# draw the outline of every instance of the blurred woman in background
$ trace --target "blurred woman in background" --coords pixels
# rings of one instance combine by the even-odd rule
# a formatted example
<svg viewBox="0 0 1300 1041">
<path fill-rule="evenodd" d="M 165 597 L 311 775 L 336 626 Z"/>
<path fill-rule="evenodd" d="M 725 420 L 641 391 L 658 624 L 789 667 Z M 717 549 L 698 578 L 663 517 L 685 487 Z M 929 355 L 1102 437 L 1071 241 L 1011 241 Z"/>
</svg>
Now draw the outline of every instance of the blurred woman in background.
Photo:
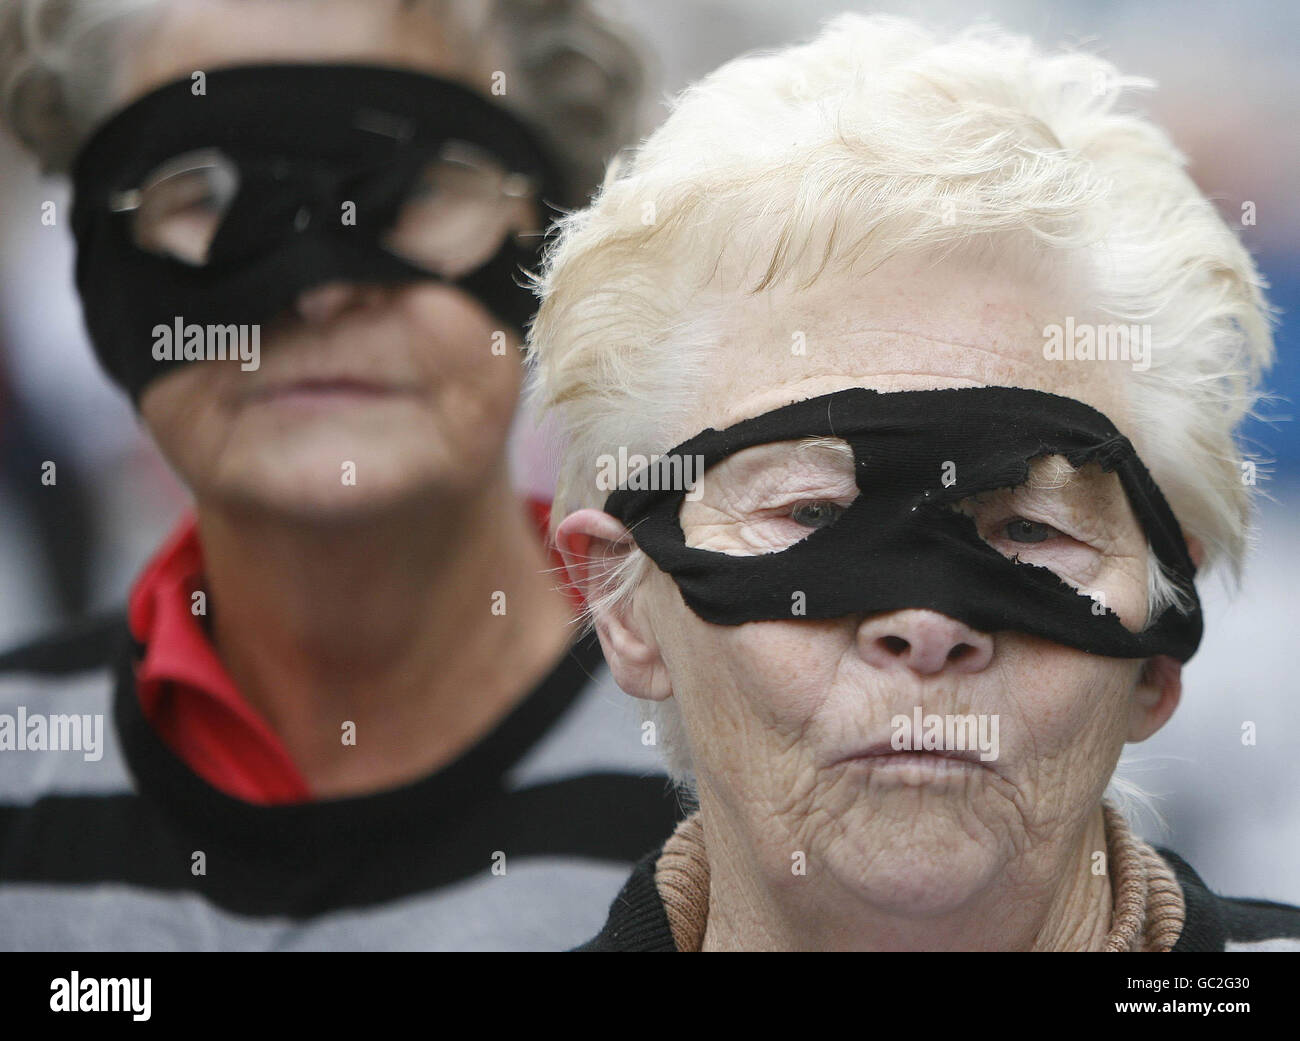
<svg viewBox="0 0 1300 1041">
<path fill-rule="evenodd" d="M 641 80 L 633 49 L 582 2 L 415 0 L 4 0 L 0 22 L 0 79 L 7 124 L 49 171 L 73 176 L 78 291 L 96 352 L 194 498 L 194 512 L 150 563 L 130 594 L 128 618 L 52 637 L 2 658 L 4 710 L 16 719 L 58 714 L 84 719 L 87 750 L 0 758 L 0 935 L 8 948 L 558 948 L 589 935 L 631 858 L 670 830 L 675 808 L 610 698 L 594 641 L 571 647 L 572 602 L 555 587 L 538 520 L 512 488 L 505 451 L 522 375 L 517 345 L 533 305 L 519 270 L 535 261 L 550 208 L 582 201 L 606 158 L 632 134 Z"/>
</svg>

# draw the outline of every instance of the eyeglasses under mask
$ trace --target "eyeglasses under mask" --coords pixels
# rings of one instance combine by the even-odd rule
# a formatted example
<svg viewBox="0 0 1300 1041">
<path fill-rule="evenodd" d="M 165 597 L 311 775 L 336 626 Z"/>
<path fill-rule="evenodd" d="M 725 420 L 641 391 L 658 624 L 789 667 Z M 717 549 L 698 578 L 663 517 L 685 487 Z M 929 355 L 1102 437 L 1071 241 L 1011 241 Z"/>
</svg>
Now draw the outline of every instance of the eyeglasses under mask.
<svg viewBox="0 0 1300 1041">
<path fill-rule="evenodd" d="M 261 324 L 291 307 L 299 293 L 330 280 L 387 286 L 430 280 L 458 287 L 473 296 L 503 325 L 521 332 L 536 307 L 532 293 L 521 284 L 521 271 L 537 265 L 549 199 L 560 195 L 554 168 L 529 128 L 496 104 L 457 84 L 411 70 L 348 65 L 295 65 L 237 66 L 208 73 L 202 94 L 186 79 L 165 86 L 134 102 L 108 121 L 83 148 L 74 167 L 74 229 L 78 245 L 77 282 L 93 344 L 106 369 L 136 397 L 174 362 L 157 362 L 150 353 L 155 327 L 174 323 Z"/>
</svg>

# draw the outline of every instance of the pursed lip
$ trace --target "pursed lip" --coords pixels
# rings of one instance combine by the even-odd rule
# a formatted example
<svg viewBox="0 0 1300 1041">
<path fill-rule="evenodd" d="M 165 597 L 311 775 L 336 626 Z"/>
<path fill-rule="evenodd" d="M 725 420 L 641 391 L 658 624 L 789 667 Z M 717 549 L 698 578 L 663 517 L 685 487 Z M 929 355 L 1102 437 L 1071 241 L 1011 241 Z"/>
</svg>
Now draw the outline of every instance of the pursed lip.
<svg viewBox="0 0 1300 1041">
<path fill-rule="evenodd" d="M 993 771 L 992 762 L 982 760 L 978 749 L 957 750 L 939 749 L 895 749 L 888 739 L 851 752 L 834 760 L 832 765 L 841 765 L 856 761 L 867 761 L 887 759 L 893 757 L 932 757 L 962 761 Z"/>
<path fill-rule="evenodd" d="M 296 396 L 332 396 L 381 397 L 398 395 L 404 392 L 403 388 L 385 383 L 353 377 L 306 377 L 276 382 L 250 391 L 244 398 L 245 403 L 259 403 Z"/>
</svg>

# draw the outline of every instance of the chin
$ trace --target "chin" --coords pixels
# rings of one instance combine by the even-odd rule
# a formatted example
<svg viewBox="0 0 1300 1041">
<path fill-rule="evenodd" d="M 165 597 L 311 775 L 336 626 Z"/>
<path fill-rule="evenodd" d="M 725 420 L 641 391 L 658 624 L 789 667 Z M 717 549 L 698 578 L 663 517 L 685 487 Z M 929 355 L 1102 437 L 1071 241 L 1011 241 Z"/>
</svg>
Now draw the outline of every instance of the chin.
<svg viewBox="0 0 1300 1041">
<path fill-rule="evenodd" d="M 309 453 L 267 452 L 231 471 L 240 475 L 235 485 L 217 489 L 215 499 L 300 522 L 359 522 L 431 496 L 443 482 L 427 459 L 416 461 L 369 450 L 357 451 L 354 445 L 350 455 L 325 451 L 317 444 Z"/>
<path fill-rule="evenodd" d="M 900 822 L 873 809 L 867 815 L 852 814 L 825 855 L 831 870 L 846 888 L 857 892 L 866 903 L 889 914 L 924 917 L 944 914 L 957 909 L 995 881 L 1004 864 L 994 834 L 972 834 L 948 814 L 919 813 Z"/>
<path fill-rule="evenodd" d="M 832 869 L 846 887 L 858 893 L 862 901 L 881 912 L 906 917 L 933 917 L 956 911 L 994 882 L 1001 867 L 1000 860 L 989 850 L 980 847 L 964 836 L 943 851 L 909 845 L 904 836 L 899 836 L 884 849 L 874 849 L 869 855 L 864 851 L 837 850 L 830 854 Z"/>
</svg>

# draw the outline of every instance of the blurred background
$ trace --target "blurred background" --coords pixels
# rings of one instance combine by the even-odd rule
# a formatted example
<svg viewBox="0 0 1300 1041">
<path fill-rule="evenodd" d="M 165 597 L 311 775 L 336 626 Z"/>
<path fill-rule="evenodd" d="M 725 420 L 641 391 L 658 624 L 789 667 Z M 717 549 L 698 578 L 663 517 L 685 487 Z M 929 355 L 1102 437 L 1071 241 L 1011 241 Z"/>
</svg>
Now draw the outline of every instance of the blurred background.
<svg viewBox="0 0 1300 1041">
<path fill-rule="evenodd" d="M 1300 433 L 1293 418 L 1300 391 L 1300 214 L 1294 201 L 1300 184 L 1300 71 L 1293 48 L 1300 31 L 1300 4 L 1243 0 L 1230 5 L 1182 0 L 1098 0 L 871 3 L 819 0 L 623 0 L 605 5 L 644 40 L 656 88 L 647 120 L 663 114 L 662 99 L 736 54 L 808 37 L 824 19 L 843 10 L 894 11 L 943 30 L 961 28 L 980 15 L 1047 46 L 1076 45 L 1106 55 L 1125 73 L 1149 76 L 1159 84 L 1143 104 L 1189 156 L 1191 175 L 1231 223 L 1240 227 L 1243 203 L 1254 203 L 1257 223 L 1239 229 L 1269 284 L 1271 302 L 1282 311 L 1276 334 L 1278 361 L 1267 384 L 1271 395 L 1247 430 L 1250 445 L 1268 464 L 1259 475 L 1265 495 L 1243 587 L 1234 597 L 1219 583 L 1203 588 L 1207 627 L 1201 650 L 1184 671 L 1183 705 L 1160 735 L 1127 752 L 1119 772 L 1155 796 L 1162 820 L 1138 813 L 1138 826 L 1151 841 L 1177 850 L 1219 892 L 1300 903 L 1300 670 L 1288 650 L 1300 627 Z M 186 497 L 137 425 L 128 401 L 101 374 L 85 339 L 72 279 L 66 184 L 39 179 L 33 163 L 0 137 L 0 640 L 2 649 L 77 617 L 120 606 L 136 573 L 186 507 Z M 547 465 L 526 420 L 516 434 L 516 466 L 534 492 L 544 493 Z M 44 201 L 54 201 L 61 219 L 51 228 L 35 219 Z M 41 484 L 42 463 L 56 462 L 57 484 Z M 1254 722 L 1258 744 L 1242 745 L 1242 728 Z"/>
</svg>

